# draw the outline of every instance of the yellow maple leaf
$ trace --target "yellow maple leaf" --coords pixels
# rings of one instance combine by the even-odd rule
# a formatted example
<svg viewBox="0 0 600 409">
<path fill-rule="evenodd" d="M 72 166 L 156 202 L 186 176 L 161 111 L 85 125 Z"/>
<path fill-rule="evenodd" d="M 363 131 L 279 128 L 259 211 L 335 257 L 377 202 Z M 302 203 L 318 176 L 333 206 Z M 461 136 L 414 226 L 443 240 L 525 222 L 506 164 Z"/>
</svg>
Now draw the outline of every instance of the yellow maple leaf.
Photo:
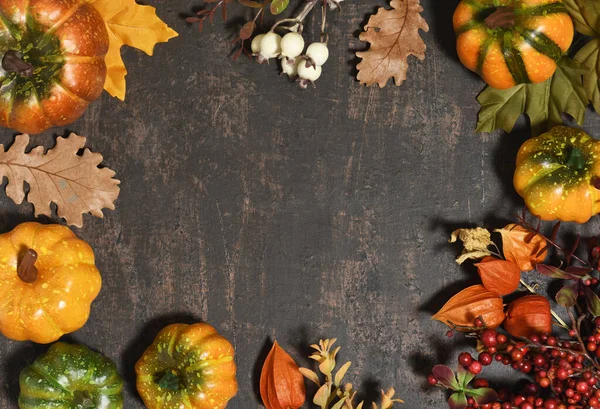
<svg viewBox="0 0 600 409">
<path fill-rule="evenodd" d="M 106 23 L 110 41 L 108 52 L 105 59 L 107 67 L 107 76 L 104 88 L 109 94 L 124 101 L 126 86 L 125 78 L 127 71 L 121 56 L 120 48 L 124 45 L 128 45 L 140 49 L 152 57 L 155 44 L 161 42 L 166 42 L 170 39 L 179 35 L 173 30 L 156 15 L 156 8 L 137 4 L 135 0 L 91 0 L 93 6 L 99 11 Z"/>
</svg>

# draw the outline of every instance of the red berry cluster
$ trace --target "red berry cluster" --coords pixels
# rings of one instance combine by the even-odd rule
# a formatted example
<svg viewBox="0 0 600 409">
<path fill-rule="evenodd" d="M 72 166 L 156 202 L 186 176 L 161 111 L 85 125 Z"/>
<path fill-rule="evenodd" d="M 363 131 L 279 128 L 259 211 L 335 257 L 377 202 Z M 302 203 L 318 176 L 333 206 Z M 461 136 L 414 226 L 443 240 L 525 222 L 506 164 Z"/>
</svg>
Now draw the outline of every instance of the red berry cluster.
<svg viewBox="0 0 600 409">
<path fill-rule="evenodd" d="M 525 374 L 529 374 L 536 381 L 529 383 L 518 393 L 502 389 L 497 390 L 498 401 L 479 406 L 473 399 L 469 399 L 467 409 L 479 408 L 484 409 L 600 409 L 600 365 L 597 360 L 600 356 L 600 316 L 594 320 L 595 331 L 585 339 L 579 337 L 574 329 L 568 334 L 576 340 L 563 340 L 548 334 L 531 336 L 528 341 L 513 339 L 492 329 L 484 329 L 477 334 L 483 348 L 476 360 L 469 352 L 462 352 L 458 358 L 458 363 L 475 375 L 480 374 L 484 366 L 489 366 L 494 360 Z M 475 378 L 472 387 L 488 387 L 488 381 L 482 378 Z M 429 375 L 428 383 L 435 386 L 438 382 L 434 375 Z M 580 344 L 579 339 L 583 341 L 585 345 Z"/>
</svg>

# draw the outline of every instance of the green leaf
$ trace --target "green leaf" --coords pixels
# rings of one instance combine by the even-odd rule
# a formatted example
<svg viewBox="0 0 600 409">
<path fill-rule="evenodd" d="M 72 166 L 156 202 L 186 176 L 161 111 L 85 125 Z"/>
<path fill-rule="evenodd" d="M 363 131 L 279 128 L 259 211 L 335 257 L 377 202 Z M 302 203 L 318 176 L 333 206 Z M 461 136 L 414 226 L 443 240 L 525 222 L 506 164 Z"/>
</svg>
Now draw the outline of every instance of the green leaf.
<svg viewBox="0 0 600 409">
<path fill-rule="evenodd" d="M 588 287 L 584 287 L 585 294 L 587 307 L 589 312 L 595 317 L 600 316 L 600 299 L 594 291 Z"/>
<path fill-rule="evenodd" d="M 591 70 L 583 75 L 583 86 L 586 93 L 587 97 L 592 103 L 596 112 L 600 113 L 600 49 L 600 38 L 595 38 L 589 42 L 579 50 L 575 57 L 578 62 L 592 68 Z"/>
<path fill-rule="evenodd" d="M 445 365 L 437 365 L 432 369 L 432 373 L 439 383 L 449 389 L 457 391 L 460 387 L 456 379 L 456 377 L 452 369 Z"/>
<path fill-rule="evenodd" d="M 536 267 L 537 271 L 541 274 L 551 278 L 555 278 L 571 280 L 575 280 L 580 278 L 580 276 L 575 275 L 562 270 L 556 267 L 551 265 L 541 264 L 537 264 Z"/>
<path fill-rule="evenodd" d="M 564 3 L 568 11 L 574 22 L 576 30 L 582 34 L 589 36 L 600 36 L 600 3 L 596 1 L 584 0 L 563 0 Z"/>
<path fill-rule="evenodd" d="M 466 395 L 462 392 L 457 392 L 450 396 L 448 403 L 451 409 L 465 409 L 467 406 L 467 399 Z"/>
<path fill-rule="evenodd" d="M 478 96 L 478 100 L 482 107 L 480 111 L 476 132 L 492 132 L 498 129 L 502 129 L 508 133 L 511 132 L 517 120 L 522 113 L 526 114 L 530 119 L 532 131 L 532 136 L 537 136 L 551 128 L 555 125 L 562 124 L 562 113 L 569 114 L 582 126 L 588 103 L 588 99 L 580 78 L 591 70 L 579 62 L 564 56 L 558 63 L 557 70 L 552 78 L 542 83 L 534 84 L 522 84 L 506 90 L 500 90 L 488 87 Z"/>
<path fill-rule="evenodd" d="M 490 388 L 478 388 L 476 389 L 469 389 L 465 390 L 466 395 L 473 397 L 477 404 L 481 406 L 498 400 L 497 392 Z"/>
<path fill-rule="evenodd" d="M 461 390 L 465 390 L 470 382 L 475 378 L 475 375 L 473 374 L 461 365 L 459 365 L 458 368 L 456 377 L 458 381 L 460 391 Z"/>
<path fill-rule="evenodd" d="M 562 288 L 557 292 L 556 296 L 556 300 L 559 305 L 566 307 L 571 307 L 575 305 L 577 301 L 579 288 L 579 284 L 578 282 L 572 285 L 567 285 Z"/>
<path fill-rule="evenodd" d="M 282 13 L 288 6 L 289 4 L 289 0 L 273 0 L 272 4 L 271 2 L 270 10 L 273 15 L 277 15 Z"/>
</svg>

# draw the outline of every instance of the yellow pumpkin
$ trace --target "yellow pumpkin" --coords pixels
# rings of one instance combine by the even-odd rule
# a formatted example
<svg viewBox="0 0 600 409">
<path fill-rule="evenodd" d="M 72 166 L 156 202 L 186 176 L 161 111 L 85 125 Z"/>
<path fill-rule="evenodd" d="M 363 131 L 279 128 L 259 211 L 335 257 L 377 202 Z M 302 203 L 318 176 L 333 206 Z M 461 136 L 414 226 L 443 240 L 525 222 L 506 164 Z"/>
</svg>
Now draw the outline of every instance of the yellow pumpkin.
<svg viewBox="0 0 600 409">
<path fill-rule="evenodd" d="M 79 239 L 69 228 L 59 225 L 44 225 L 32 222 L 19 225 L 10 232 L 0 235 L 0 332 L 7 337 L 18 341 L 29 340 L 39 343 L 50 343 L 58 339 L 63 335 L 80 329 L 88 320 L 91 303 L 97 296 L 101 287 L 101 276 L 95 265 L 93 250 L 87 243 Z"/>
<path fill-rule="evenodd" d="M 585 223 L 594 215 L 600 212 L 600 155 L 600 142 L 578 129 L 561 126 L 556 126 L 550 131 L 540 136 L 528 140 L 521 147 L 517 155 L 516 166 L 513 182 L 517 192 L 524 200 L 531 213 L 543 220 L 559 220 L 569 222 Z"/>
<path fill-rule="evenodd" d="M 148 409 L 224 409 L 232 397 L 236 395 L 238 388 L 234 358 L 234 348 L 228 340 L 218 333 L 215 328 L 205 323 L 189 324 L 172 324 L 160 331 L 153 343 L 144 353 L 135 366 L 137 376 L 136 385 L 138 391 Z"/>
</svg>

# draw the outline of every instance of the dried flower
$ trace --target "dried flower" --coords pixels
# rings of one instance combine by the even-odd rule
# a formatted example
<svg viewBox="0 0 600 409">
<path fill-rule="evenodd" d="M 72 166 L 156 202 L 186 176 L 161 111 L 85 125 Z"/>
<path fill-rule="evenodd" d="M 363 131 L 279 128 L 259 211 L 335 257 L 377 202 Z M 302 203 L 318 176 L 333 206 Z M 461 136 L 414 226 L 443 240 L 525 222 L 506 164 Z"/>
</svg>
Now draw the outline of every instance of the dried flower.
<svg viewBox="0 0 600 409">
<path fill-rule="evenodd" d="M 540 235 L 525 228 L 519 225 L 514 224 L 510 224 L 501 229 L 496 229 L 495 232 L 499 232 L 502 236 L 503 251 L 506 259 L 517 263 L 522 271 L 529 271 L 535 269 L 535 264 L 543 262 L 547 253 L 547 243 L 545 238 Z"/>
<path fill-rule="evenodd" d="M 460 239 L 463 243 L 464 248 L 461 256 L 456 259 L 457 264 L 461 264 L 468 259 L 479 259 L 491 255 L 491 253 L 488 249 L 488 246 L 492 245 L 491 236 L 490 232 L 486 229 L 478 227 L 477 228 L 465 229 L 467 228 L 458 229 L 452 232 L 449 242 L 453 243 Z"/>
<path fill-rule="evenodd" d="M 306 397 L 306 391 L 303 376 L 293 358 L 282 349 L 276 341 L 274 344 L 266 360 L 262 369 L 260 381 L 260 392 L 263 403 L 267 409 L 298 409 L 304 404 Z"/>
<path fill-rule="evenodd" d="M 550 333 L 552 330 L 552 319 L 550 305 L 549 301 L 545 297 L 538 295 L 529 295 L 517 299 L 509 304 L 506 319 L 504 323 L 504 327 L 511 335 L 519 337 L 528 337 L 538 334 Z"/>
<path fill-rule="evenodd" d="M 521 271 L 518 265 L 514 262 L 500 259 L 493 257 L 486 257 L 479 263 L 475 264 L 484 286 L 488 290 L 495 293 L 500 296 L 506 295 L 515 291 L 518 287 L 521 275 Z"/>
<path fill-rule="evenodd" d="M 444 323 L 452 328 L 463 331 L 470 331 L 474 325 L 474 320 L 480 316 L 487 327 L 494 328 L 500 325 L 504 319 L 503 304 L 502 298 L 489 291 L 482 285 L 474 285 L 463 290 L 452 297 L 432 318 Z"/>
</svg>

